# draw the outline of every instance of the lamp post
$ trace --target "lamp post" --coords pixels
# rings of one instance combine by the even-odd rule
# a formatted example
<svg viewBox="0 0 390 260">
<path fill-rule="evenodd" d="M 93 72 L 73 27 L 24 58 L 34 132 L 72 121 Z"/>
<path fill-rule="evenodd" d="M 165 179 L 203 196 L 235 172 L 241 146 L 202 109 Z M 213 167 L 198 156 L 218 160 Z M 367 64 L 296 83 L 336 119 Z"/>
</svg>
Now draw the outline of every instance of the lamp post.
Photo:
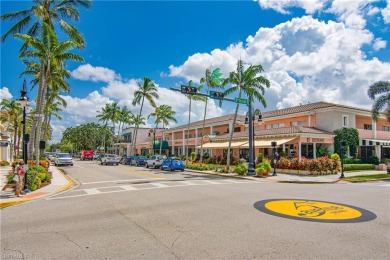
<svg viewBox="0 0 390 260">
<path fill-rule="evenodd" d="M 156 129 L 154 129 L 153 134 L 153 155 L 155 155 L 155 137 Z"/>
<path fill-rule="evenodd" d="M 273 141 L 272 140 L 271 145 L 273 148 L 273 167 L 274 165 L 273 170 L 273 175 L 271 176 L 275 176 L 277 175 L 276 172 L 276 167 L 277 159 L 275 155 L 276 155 L 276 150 L 277 142 L 275 141 Z"/>
<path fill-rule="evenodd" d="M 252 111 L 252 103 L 250 98 L 249 101 L 249 106 L 248 104 L 249 109 L 246 115 L 245 121 L 246 122 L 244 123 L 249 125 L 249 156 L 248 171 L 247 175 L 255 175 L 254 162 L 254 125 L 253 123 L 254 119 L 254 115 L 258 115 L 258 122 L 262 122 L 262 117 L 261 112 L 258 108 L 254 111 Z"/>
<path fill-rule="evenodd" d="M 23 128 L 23 146 L 22 155 L 25 165 L 27 165 L 27 153 L 29 138 L 29 134 L 26 134 L 26 108 L 28 105 L 28 97 L 26 96 L 27 92 L 26 85 L 26 80 L 24 80 L 23 85 L 23 89 L 20 91 L 21 95 L 20 100 L 19 98 L 18 102 L 23 108 L 23 122 L 22 120 Z M 28 191 L 27 180 L 27 171 L 24 176 L 24 191 L 26 192 Z"/>
<path fill-rule="evenodd" d="M 345 178 L 344 173 L 344 149 L 346 145 L 346 141 L 342 140 L 340 143 L 341 151 L 341 174 L 340 178 Z"/>
</svg>

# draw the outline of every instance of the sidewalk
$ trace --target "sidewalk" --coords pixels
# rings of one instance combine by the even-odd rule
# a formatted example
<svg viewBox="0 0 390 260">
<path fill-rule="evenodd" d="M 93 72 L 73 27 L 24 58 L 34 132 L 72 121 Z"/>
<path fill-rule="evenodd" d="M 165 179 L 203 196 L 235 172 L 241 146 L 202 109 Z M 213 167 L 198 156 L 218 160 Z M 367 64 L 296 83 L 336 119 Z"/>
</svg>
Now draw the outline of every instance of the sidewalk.
<svg viewBox="0 0 390 260">
<path fill-rule="evenodd" d="M 13 188 L 7 188 L 3 190 L 4 187 L 7 183 L 6 177 L 12 169 L 9 165 L 6 167 L 0 167 L 1 182 L 0 203 L 0 209 L 6 207 L 17 204 L 32 200 L 39 199 L 65 190 L 71 187 L 73 184 L 72 180 L 60 171 L 54 166 L 50 166 L 49 171 L 51 171 L 53 176 L 52 180 L 50 184 L 40 189 L 30 192 L 23 196 L 18 198 L 15 194 Z"/>
<path fill-rule="evenodd" d="M 334 183 L 341 182 L 344 180 L 339 178 L 341 174 L 323 175 L 299 175 L 279 173 L 278 172 L 276 176 L 272 176 L 272 172 L 269 173 L 269 176 L 261 178 L 256 176 L 241 176 L 237 174 L 233 173 L 220 173 L 213 171 L 203 171 L 189 170 L 185 170 L 188 171 L 205 174 L 221 176 L 233 178 L 248 179 L 246 180 L 261 181 L 277 182 L 286 183 Z M 349 172 L 345 172 L 343 176 L 348 177 L 363 175 L 387 174 L 387 171 L 378 171 L 373 171 Z M 390 173 L 389 178 L 390 180 Z"/>
</svg>

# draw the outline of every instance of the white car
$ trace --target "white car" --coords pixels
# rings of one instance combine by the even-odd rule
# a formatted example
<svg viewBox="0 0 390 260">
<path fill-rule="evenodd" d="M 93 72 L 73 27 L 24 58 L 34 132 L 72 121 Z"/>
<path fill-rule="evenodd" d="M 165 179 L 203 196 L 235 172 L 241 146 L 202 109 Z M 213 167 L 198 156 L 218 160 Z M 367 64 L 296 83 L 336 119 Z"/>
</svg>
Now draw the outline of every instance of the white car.
<svg viewBox="0 0 390 260">
<path fill-rule="evenodd" d="M 146 159 L 146 168 L 152 167 L 153 168 L 160 168 L 162 163 L 165 158 L 165 156 L 157 155 L 153 155 L 155 156 L 151 156 L 147 161 Z"/>
<path fill-rule="evenodd" d="M 117 155 L 113 154 L 104 154 L 103 156 L 102 154 L 100 161 L 101 159 L 101 165 L 106 165 L 110 164 L 115 165 L 119 165 L 120 158 Z"/>
<path fill-rule="evenodd" d="M 73 161 L 72 156 L 68 153 L 57 153 L 54 158 L 54 164 L 57 166 L 64 165 L 68 165 L 73 166 Z"/>
</svg>

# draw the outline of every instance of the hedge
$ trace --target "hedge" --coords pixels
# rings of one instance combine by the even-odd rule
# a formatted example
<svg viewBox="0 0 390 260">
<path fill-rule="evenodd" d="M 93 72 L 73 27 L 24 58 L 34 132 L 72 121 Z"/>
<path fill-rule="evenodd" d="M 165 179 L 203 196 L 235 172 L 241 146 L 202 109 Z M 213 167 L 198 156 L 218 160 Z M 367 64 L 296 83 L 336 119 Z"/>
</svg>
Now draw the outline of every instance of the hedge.
<svg viewBox="0 0 390 260">
<path fill-rule="evenodd" d="M 373 164 L 345 164 L 344 167 L 344 171 L 363 170 L 375 170 L 375 165 Z"/>
</svg>

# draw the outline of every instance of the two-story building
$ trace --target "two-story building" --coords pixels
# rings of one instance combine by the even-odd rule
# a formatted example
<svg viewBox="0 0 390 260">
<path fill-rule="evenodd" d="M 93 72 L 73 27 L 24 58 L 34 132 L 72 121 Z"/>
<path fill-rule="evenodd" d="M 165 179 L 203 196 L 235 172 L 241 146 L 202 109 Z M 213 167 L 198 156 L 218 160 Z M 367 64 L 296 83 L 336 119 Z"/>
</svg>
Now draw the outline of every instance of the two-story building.
<svg viewBox="0 0 390 260">
<path fill-rule="evenodd" d="M 390 157 L 390 124 L 383 113 L 377 122 L 372 120 L 370 110 L 325 102 L 318 102 L 279 110 L 263 112 L 261 123 L 254 117 L 254 145 L 255 155 L 260 152 L 266 155 L 271 155 L 271 142 L 276 141 L 279 152 L 284 151 L 290 156 L 304 156 L 308 158 L 315 158 L 319 149 L 326 150 L 331 154 L 334 150 L 333 144 L 335 135 L 334 130 L 346 127 L 358 129 L 360 138 L 358 152 L 358 157 L 365 158 L 372 156 L 377 156 L 381 159 Z M 247 157 L 249 150 L 248 126 L 245 122 L 245 116 L 239 114 L 233 128 L 233 114 L 219 117 L 207 119 L 203 131 L 203 121 L 199 121 L 169 129 L 160 129 L 155 132 L 154 139 L 158 141 L 164 140 L 166 144 L 165 154 L 184 155 L 188 145 L 188 154 L 194 151 L 198 154 L 200 147 L 211 156 L 226 155 L 231 130 L 233 132 L 232 153 L 235 158 Z M 141 152 L 142 146 L 146 152 L 148 143 L 149 152 L 152 147 L 151 135 L 148 142 L 137 144 L 137 151 Z M 164 138 L 161 137 L 164 131 Z"/>
</svg>

